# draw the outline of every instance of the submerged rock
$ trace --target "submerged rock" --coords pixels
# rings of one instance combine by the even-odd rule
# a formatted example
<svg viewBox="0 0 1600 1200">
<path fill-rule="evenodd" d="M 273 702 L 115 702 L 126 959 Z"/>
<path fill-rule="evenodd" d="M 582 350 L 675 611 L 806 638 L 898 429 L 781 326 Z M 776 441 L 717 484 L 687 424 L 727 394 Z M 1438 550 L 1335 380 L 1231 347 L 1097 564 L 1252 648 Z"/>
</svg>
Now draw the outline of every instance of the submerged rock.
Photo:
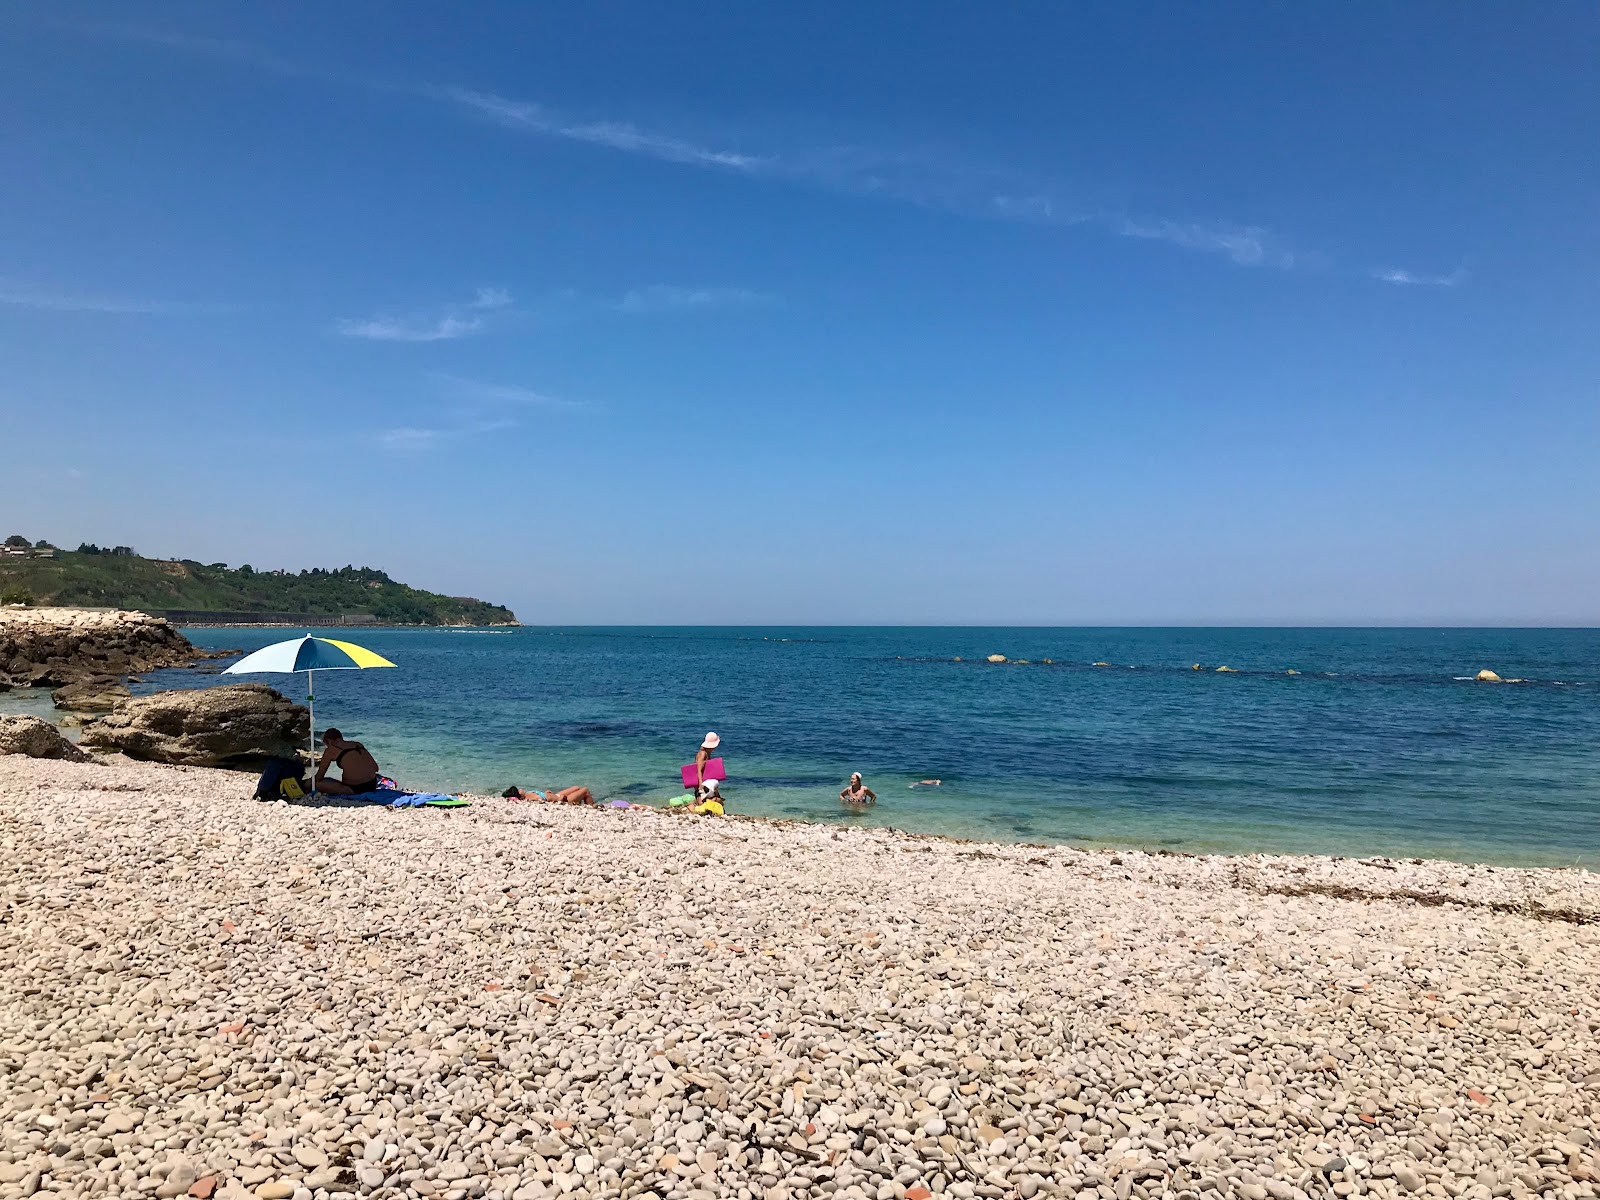
<svg viewBox="0 0 1600 1200">
<path fill-rule="evenodd" d="M 135 759 L 180 765 L 259 770 L 268 758 L 295 757 L 308 741 L 309 712 L 266 685 L 252 683 L 193 690 L 168 691 L 124 700 L 109 714 L 84 731 L 84 744 L 100 750 L 119 751 Z"/>
<path fill-rule="evenodd" d="M 54 707 L 79 712 L 109 712 L 122 700 L 128 698 L 131 694 L 128 688 L 111 676 L 96 677 L 55 689 L 51 694 Z"/>
<path fill-rule="evenodd" d="M 68 739 L 54 726 L 36 717 L 24 715 L 0 715 L 0 754 L 16 754 L 28 757 L 83 762 L 89 761 L 89 756 Z"/>
</svg>

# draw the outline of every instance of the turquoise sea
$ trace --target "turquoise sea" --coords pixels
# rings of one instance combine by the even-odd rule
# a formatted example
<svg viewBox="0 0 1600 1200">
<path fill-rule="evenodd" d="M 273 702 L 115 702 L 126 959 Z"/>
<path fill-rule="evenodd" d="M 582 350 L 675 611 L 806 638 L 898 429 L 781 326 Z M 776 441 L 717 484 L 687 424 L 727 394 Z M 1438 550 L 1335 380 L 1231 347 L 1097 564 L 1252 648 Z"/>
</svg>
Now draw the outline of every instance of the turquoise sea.
<svg viewBox="0 0 1600 1200">
<path fill-rule="evenodd" d="M 500 630 L 368 629 L 348 635 L 394 660 L 400 668 L 318 675 L 317 718 L 369 743 L 389 773 L 413 788 L 501 792 L 507 785 L 588 784 L 602 797 L 658 802 L 678 792 L 677 773 L 709 729 L 721 734 L 732 810 L 769 816 L 883 825 L 984 839 L 1164 847 L 1184 851 L 1282 851 L 1600 866 L 1600 630 L 920 628 L 526 628 Z M 253 649 L 301 630 L 188 629 L 199 646 Z M 865 813 L 844 812 L 836 797 L 851 770 L 862 771 L 880 803 Z M 215 677 L 175 671 L 151 676 L 145 687 L 212 684 Z M 1483 667 L 1525 682 L 1484 685 L 1469 679 Z M 260 676 L 300 699 L 304 678 Z M 987 663 L 992 653 L 1029 662 Z"/>
</svg>

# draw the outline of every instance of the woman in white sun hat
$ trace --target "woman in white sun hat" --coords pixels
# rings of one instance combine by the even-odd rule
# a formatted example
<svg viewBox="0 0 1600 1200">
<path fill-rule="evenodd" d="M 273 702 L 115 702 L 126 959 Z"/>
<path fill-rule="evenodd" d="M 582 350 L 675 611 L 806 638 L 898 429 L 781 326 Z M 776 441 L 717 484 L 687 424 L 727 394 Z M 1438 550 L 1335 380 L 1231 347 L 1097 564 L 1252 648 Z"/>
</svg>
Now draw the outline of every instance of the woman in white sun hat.
<svg viewBox="0 0 1600 1200">
<path fill-rule="evenodd" d="M 702 742 L 694 757 L 694 765 L 698 770 L 703 769 L 706 762 L 710 760 L 720 744 L 720 736 L 714 732 L 708 732 Z"/>
</svg>

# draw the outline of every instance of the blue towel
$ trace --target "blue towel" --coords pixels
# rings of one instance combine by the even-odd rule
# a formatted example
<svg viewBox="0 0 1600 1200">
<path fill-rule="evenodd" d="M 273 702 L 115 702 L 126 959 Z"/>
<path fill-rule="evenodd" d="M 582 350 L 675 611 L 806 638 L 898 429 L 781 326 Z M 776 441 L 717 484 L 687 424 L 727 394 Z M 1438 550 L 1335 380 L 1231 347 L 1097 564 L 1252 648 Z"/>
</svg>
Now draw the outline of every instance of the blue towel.
<svg viewBox="0 0 1600 1200">
<path fill-rule="evenodd" d="M 372 792 L 361 794 L 359 798 L 371 802 L 384 804 L 394 808 L 423 807 L 431 802 L 446 801 L 455 801 L 455 797 L 446 794 L 432 793 L 415 793 L 386 789 L 380 789 Z"/>
</svg>

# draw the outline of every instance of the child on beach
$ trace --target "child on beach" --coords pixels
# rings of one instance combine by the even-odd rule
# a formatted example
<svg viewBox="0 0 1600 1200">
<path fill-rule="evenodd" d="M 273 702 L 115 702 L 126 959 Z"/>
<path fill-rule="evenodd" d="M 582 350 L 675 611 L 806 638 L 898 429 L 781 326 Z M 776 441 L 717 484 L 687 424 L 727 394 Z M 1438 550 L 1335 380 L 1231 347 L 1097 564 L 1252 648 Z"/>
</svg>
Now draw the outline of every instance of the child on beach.
<svg viewBox="0 0 1600 1200">
<path fill-rule="evenodd" d="M 707 780 L 697 790 L 696 795 L 698 803 L 688 810 L 697 815 L 709 815 L 720 816 L 725 815 L 725 804 L 716 780 Z"/>
</svg>

